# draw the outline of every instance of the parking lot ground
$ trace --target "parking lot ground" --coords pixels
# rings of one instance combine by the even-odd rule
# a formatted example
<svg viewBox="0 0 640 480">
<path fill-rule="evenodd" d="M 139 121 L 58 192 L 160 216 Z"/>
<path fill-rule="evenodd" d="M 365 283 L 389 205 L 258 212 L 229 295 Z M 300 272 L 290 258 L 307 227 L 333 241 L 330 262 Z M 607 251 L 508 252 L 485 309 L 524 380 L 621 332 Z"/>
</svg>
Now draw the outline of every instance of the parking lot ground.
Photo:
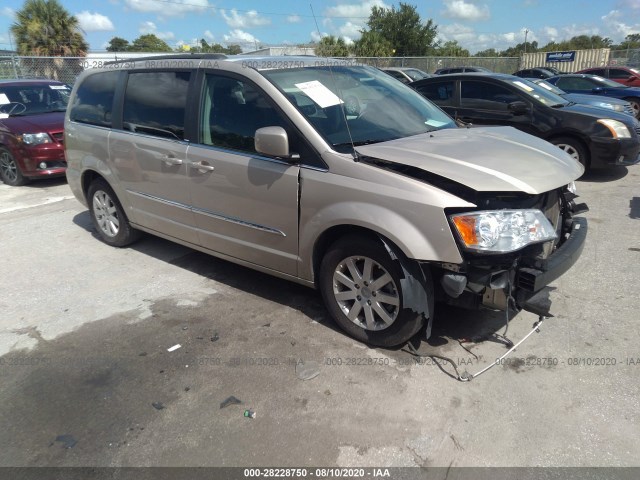
<svg viewBox="0 0 640 480">
<path fill-rule="evenodd" d="M 0 466 L 619 466 L 640 465 L 640 351 L 638 345 L 640 238 L 640 166 L 589 175 L 577 183 L 580 196 L 590 206 L 588 243 L 578 263 L 554 284 L 552 317 L 504 363 L 466 384 L 455 380 L 452 366 L 429 358 L 417 364 L 407 349 L 372 349 L 343 335 L 328 317 L 317 292 L 206 255 L 149 235 L 126 250 L 109 247 L 96 239 L 87 210 L 73 198 L 64 180 L 49 180 L 14 189 L 0 183 L 0 443 Z M 507 350 L 490 335 L 504 330 L 503 314 L 438 307 L 433 338 L 420 344 L 420 352 L 451 357 L 461 371 L 478 372 Z M 510 322 L 507 336 L 516 341 L 527 333 L 538 318 L 523 311 Z M 313 379 L 303 380 L 298 377 L 301 361 L 320 372 Z M 243 404 L 219 406 L 232 395 Z M 257 413 L 254 419 L 242 416 L 246 408 Z"/>
</svg>

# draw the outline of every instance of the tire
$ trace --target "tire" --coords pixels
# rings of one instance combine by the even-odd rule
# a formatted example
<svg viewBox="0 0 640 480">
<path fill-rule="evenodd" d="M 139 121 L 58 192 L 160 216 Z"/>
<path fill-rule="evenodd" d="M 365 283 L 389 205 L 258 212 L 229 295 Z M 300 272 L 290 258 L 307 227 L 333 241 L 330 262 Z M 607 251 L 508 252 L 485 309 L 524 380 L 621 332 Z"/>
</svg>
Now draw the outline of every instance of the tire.
<svg viewBox="0 0 640 480">
<path fill-rule="evenodd" d="M 0 177 L 5 184 L 12 186 L 22 186 L 29 182 L 29 181 L 22 173 L 19 166 L 10 152 L 6 149 L 0 147 Z"/>
<path fill-rule="evenodd" d="M 333 244 L 322 259 L 319 277 L 319 286 L 326 307 L 338 325 L 352 337 L 367 344 L 384 347 L 394 347 L 407 341 L 418 332 L 424 323 L 423 315 L 403 307 L 403 294 L 400 280 L 404 278 L 403 270 L 398 260 L 392 259 L 381 241 L 369 239 L 362 236 L 348 236 Z M 433 289 L 430 276 L 427 280 L 427 294 L 431 303 L 430 311 L 433 312 Z"/>
<path fill-rule="evenodd" d="M 625 98 L 624 100 L 629 102 L 631 105 L 634 112 L 634 114 L 635 118 L 640 120 L 640 98 Z"/>
<path fill-rule="evenodd" d="M 90 213 L 95 227 L 102 241 L 112 246 L 119 247 L 123 247 L 129 245 L 139 239 L 141 235 L 140 231 L 132 228 L 117 197 L 110 186 L 102 179 L 97 179 L 90 184 L 87 197 Z"/>
<path fill-rule="evenodd" d="M 557 146 L 567 153 L 573 158 L 583 165 L 586 170 L 589 166 L 590 160 L 588 151 L 580 141 L 571 137 L 557 137 L 550 140 L 551 143 Z"/>
</svg>

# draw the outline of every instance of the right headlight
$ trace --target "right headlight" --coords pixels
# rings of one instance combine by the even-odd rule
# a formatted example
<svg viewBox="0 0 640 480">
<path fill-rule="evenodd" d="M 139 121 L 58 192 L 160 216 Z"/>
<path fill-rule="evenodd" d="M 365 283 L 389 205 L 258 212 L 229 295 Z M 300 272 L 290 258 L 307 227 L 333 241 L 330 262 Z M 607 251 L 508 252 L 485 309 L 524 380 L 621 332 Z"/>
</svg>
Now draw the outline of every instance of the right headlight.
<svg viewBox="0 0 640 480">
<path fill-rule="evenodd" d="M 613 137 L 617 139 L 622 138 L 631 138 L 631 134 L 629 130 L 626 125 L 622 122 L 616 120 L 610 119 L 598 119 L 597 122 L 604 126 L 608 128 Z"/>
<path fill-rule="evenodd" d="M 526 210 L 503 210 L 477 211 L 451 215 L 450 218 L 460 238 L 466 249 L 491 253 L 506 253 L 518 250 L 528 245 L 548 241 L 557 238 L 556 232 L 549 221 L 540 210 L 534 209 Z"/>
</svg>

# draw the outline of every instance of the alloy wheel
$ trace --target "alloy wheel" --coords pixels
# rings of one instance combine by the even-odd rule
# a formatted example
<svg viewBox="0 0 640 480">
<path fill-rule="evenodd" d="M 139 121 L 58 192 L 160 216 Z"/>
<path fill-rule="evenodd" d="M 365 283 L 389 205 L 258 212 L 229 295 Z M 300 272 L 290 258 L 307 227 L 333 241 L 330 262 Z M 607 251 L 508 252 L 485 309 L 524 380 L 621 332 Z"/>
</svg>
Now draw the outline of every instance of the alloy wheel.
<svg viewBox="0 0 640 480">
<path fill-rule="evenodd" d="M 113 201 L 109 195 L 101 189 L 95 192 L 93 199 L 93 209 L 96 220 L 99 227 L 104 234 L 110 237 L 114 237 L 119 233 L 120 223 L 118 216 L 117 209 Z"/>
<path fill-rule="evenodd" d="M 8 152 L 2 152 L 0 155 L 0 169 L 3 178 L 12 183 L 16 181 L 18 177 L 17 165 L 16 165 L 14 160 Z"/>
<path fill-rule="evenodd" d="M 350 256 L 341 261 L 335 269 L 333 276 L 333 296 L 340 309 L 349 320 L 365 330 L 379 331 L 387 328 L 395 322 L 400 312 L 400 299 L 398 289 L 390 273 L 381 265 L 370 258 L 363 256 Z"/>
</svg>

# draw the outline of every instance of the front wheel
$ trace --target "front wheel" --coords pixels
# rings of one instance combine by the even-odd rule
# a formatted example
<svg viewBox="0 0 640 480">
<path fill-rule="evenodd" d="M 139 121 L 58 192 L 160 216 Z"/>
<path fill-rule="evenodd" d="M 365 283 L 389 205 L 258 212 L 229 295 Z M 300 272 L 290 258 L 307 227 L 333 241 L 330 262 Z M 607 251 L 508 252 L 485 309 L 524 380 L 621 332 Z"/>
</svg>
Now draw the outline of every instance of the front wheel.
<svg viewBox="0 0 640 480">
<path fill-rule="evenodd" d="M 354 338 L 368 344 L 385 347 L 392 347 L 404 343 L 419 331 L 423 324 L 423 315 L 403 307 L 403 294 L 401 280 L 405 277 L 398 260 L 393 260 L 381 242 L 359 236 L 348 236 L 336 242 L 325 255 L 321 264 L 319 279 L 319 285 L 325 304 L 331 315 L 341 328 Z"/>
<path fill-rule="evenodd" d="M 118 247 L 124 247 L 136 241 L 140 237 L 141 232 L 133 228 L 130 224 L 119 201 L 110 186 L 103 179 L 98 179 L 91 184 L 88 191 L 88 202 L 92 219 L 95 227 L 101 239 L 107 244 Z"/>
<path fill-rule="evenodd" d="M 625 100 L 629 102 L 631 105 L 635 118 L 640 120 L 640 98 L 626 98 Z"/>
<path fill-rule="evenodd" d="M 22 173 L 13 155 L 6 148 L 0 148 L 0 177 L 5 184 L 12 186 L 21 186 L 27 184 L 28 180 Z"/>
<path fill-rule="evenodd" d="M 557 146 L 568 154 L 580 163 L 587 169 L 589 165 L 589 155 L 586 149 L 579 140 L 569 137 L 559 137 L 551 139 L 551 143 Z"/>
</svg>

